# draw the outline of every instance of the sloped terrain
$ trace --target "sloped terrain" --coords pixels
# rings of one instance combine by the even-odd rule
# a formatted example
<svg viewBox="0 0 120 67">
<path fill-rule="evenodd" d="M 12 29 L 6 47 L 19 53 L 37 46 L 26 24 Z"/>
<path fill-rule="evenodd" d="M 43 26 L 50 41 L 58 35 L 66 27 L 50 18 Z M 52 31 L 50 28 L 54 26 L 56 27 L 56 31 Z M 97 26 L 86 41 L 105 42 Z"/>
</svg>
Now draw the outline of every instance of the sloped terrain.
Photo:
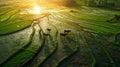
<svg viewBox="0 0 120 67">
<path fill-rule="evenodd" d="M 28 14 L 30 13 L 25 14 L 21 14 L 21 11 L 25 11 L 27 7 L 27 3 L 24 8 L 24 6 L 15 6 L 15 4 L 13 5 L 8 5 L 0 7 L 0 67 L 120 67 L 120 57 L 119 59 L 120 53 L 120 24 L 119 22 L 115 23 L 110 23 L 106 21 L 110 19 L 116 15 L 120 15 L 120 11 L 111 10 L 96 8 L 83 6 L 79 7 L 74 7 L 70 8 L 66 7 L 53 8 L 49 9 L 45 9 L 43 14 L 37 14 L 39 15 L 33 14 Z M 0 3 L 3 4 L 5 3 Z"/>
</svg>

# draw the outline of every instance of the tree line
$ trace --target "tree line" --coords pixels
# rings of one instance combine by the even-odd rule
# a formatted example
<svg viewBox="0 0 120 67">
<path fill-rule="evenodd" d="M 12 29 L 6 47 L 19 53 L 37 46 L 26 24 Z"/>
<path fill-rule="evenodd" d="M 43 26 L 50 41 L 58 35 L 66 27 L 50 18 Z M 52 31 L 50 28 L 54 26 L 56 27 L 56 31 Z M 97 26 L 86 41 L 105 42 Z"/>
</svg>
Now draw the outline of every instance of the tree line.
<svg viewBox="0 0 120 67">
<path fill-rule="evenodd" d="M 95 6 L 96 7 L 109 7 L 107 8 L 116 7 L 120 7 L 120 0 L 73 0 L 75 1 L 80 5 Z"/>
</svg>

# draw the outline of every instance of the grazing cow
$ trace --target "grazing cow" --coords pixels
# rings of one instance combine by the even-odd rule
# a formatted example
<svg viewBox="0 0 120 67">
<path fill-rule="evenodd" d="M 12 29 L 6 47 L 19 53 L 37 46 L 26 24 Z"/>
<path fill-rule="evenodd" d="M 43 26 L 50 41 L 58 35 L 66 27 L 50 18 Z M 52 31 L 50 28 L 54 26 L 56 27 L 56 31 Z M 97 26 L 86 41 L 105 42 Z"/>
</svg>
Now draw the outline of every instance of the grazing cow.
<svg viewBox="0 0 120 67">
<path fill-rule="evenodd" d="M 61 36 L 66 36 L 68 34 L 64 33 L 60 33 Z"/>
<path fill-rule="evenodd" d="M 64 30 L 64 32 L 68 33 L 72 31 L 70 30 Z"/>
</svg>

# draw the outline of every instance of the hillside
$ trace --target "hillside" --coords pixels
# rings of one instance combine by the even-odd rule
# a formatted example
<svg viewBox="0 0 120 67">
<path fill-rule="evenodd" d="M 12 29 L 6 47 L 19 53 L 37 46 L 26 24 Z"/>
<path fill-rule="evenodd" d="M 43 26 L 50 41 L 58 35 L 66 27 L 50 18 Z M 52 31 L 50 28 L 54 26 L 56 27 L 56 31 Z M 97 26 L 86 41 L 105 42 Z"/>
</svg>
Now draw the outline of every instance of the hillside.
<svg viewBox="0 0 120 67">
<path fill-rule="evenodd" d="M 108 2 L 120 4 L 118 0 L 112 1 L 114 0 L 107 0 L 106 4 L 101 0 L 47 0 L 4 0 L 0 0 L 0 67 L 120 67 L 120 17 L 120 13 L 119 6 L 113 5 L 109 5 L 112 6 L 111 8 L 107 6 Z M 97 1 L 102 1 L 101 4 Z"/>
</svg>

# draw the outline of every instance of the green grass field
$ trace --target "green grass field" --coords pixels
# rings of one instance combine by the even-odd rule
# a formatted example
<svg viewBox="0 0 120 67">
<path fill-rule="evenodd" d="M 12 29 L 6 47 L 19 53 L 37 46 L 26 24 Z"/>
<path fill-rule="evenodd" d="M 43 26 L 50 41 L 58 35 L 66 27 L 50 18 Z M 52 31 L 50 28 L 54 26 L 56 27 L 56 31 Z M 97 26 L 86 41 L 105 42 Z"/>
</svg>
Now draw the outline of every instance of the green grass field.
<svg viewBox="0 0 120 67">
<path fill-rule="evenodd" d="M 32 14 L 28 12 L 27 11 L 31 5 L 32 4 L 28 3 L 24 5 L 27 1 L 23 2 L 17 2 L 10 0 L 12 1 L 5 2 L 7 1 L 0 2 L 0 67 L 120 67 L 120 38 L 120 21 L 113 23 L 108 22 L 106 21 L 114 17 L 114 15 L 120 15 L 120 11 L 116 10 L 112 10 L 100 8 L 90 7 L 85 6 L 77 7 L 57 7 L 56 5 L 56 9 L 52 7 L 53 8 L 47 8 L 43 9 L 43 13 L 39 14 Z"/>
</svg>

